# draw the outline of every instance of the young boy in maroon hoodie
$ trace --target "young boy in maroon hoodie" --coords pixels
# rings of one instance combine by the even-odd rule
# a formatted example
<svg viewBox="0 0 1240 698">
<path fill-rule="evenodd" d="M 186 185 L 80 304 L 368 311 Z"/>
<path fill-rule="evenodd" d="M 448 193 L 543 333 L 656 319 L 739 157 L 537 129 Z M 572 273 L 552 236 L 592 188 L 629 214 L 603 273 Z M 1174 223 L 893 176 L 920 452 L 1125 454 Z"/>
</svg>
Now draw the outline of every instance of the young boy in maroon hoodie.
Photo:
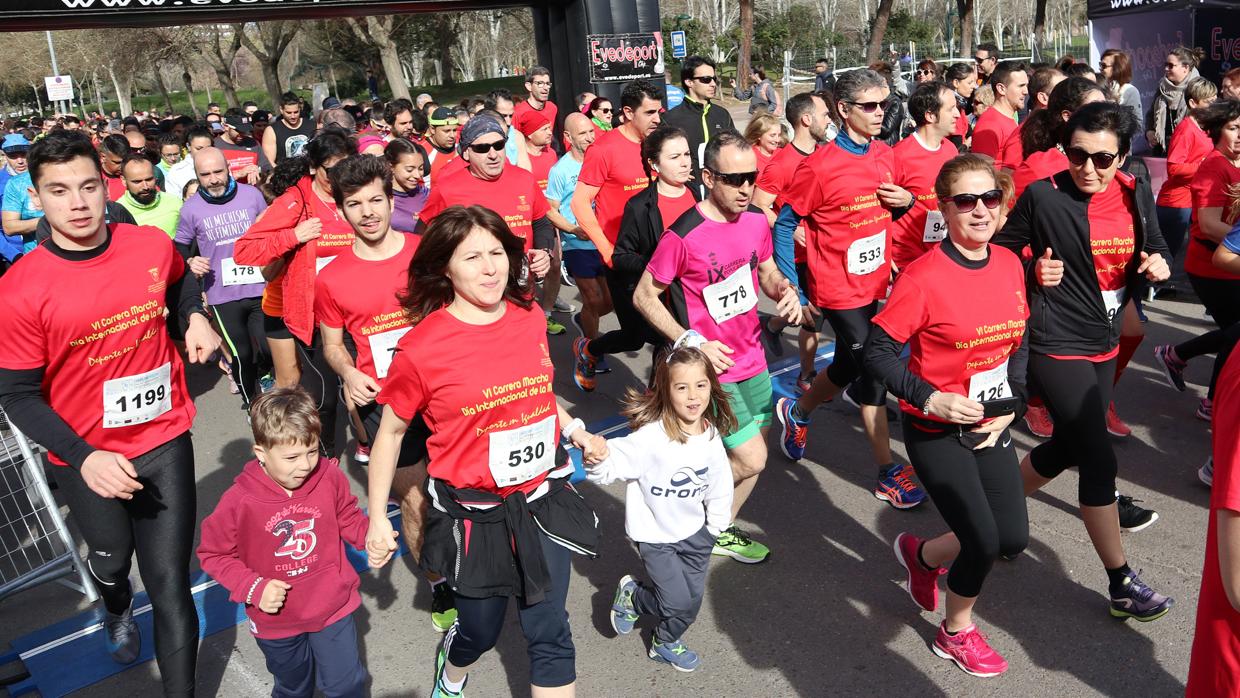
<svg viewBox="0 0 1240 698">
<path fill-rule="evenodd" d="M 250 627 L 275 679 L 273 698 L 312 697 L 315 685 L 328 697 L 362 696 L 367 675 L 359 657 L 353 613 L 360 604 L 359 577 L 344 554 L 343 540 L 363 549 L 369 522 L 336 462 L 319 456 L 320 421 L 315 403 L 303 388 L 276 389 L 255 399 L 250 412 L 256 459 L 248 462 L 210 516 L 203 521 L 198 555 L 203 569 L 229 591 L 231 600 L 245 604 Z"/>
</svg>

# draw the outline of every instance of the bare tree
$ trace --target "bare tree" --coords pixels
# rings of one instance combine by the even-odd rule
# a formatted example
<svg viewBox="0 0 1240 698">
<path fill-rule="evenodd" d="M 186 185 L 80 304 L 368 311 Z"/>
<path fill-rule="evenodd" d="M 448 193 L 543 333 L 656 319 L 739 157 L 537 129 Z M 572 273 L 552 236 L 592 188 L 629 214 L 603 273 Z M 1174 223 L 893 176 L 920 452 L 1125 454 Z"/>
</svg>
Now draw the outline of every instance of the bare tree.
<svg viewBox="0 0 1240 698">
<path fill-rule="evenodd" d="M 956 0 L 958 13 L 960 21 L 960 46 L 959 50 L 961 56 L 971 56 L 973 51 L 973 33 L 971 28 L 973 24 L 974 6 L 974 0 Z"/>
<path fill-rule="evenodd" d="M 1043 43 L 1045 39 L 1046 28 L 1047 0 L 1035 0 L 1035 5 L 1033 22 L 1032 51 L 1033 61 L 1039 61 L 1044 60 L 1042 55 Z"/>
<path fill-rule="evenodd" d="M 880 0 L 875 15 L 866 55 L 866 63 L 871 64 L 879 60 L 886 29 L 892 10 L 894 0 Z"/>
<path fill-rule="evenodd" d="M 381 64 L 390 89 L 394 98 L 410 98 L 409 87 L 405 79 L 394 34 L 400 26 L 397 16 L 389 14 L 380 16 L 369 15 L 364 18 L 366 29 L 361 28 L 363 20 L 351 17 L 345 19 L 359 41 L 372 46 L 378 51 Z"/>
<path fill-rule="evenodd" d="M 212 26 L 207 38 L 207 54 L 210 63 L 224 92 L 226 104 L 230 107 L 240 107 L 240 102 L 233 77 L 233 65 L 242 45 L 242 38 L 244 31 L 244 24 L 236 23 L 227 26 L 227 34 L 224 27 L 217 25 Z"/>
<path fill-rule="evenodd" d="M 302 25 L 297 21 L 280 20 L 275 21 L 251 23 L 244 25 L 241 37 L 242 43 L 259 61 L 267 90 L 274 105 L 278 104 L 283 91 L 279 75 L 280 60 L 300 30 Z"/>
</svg>

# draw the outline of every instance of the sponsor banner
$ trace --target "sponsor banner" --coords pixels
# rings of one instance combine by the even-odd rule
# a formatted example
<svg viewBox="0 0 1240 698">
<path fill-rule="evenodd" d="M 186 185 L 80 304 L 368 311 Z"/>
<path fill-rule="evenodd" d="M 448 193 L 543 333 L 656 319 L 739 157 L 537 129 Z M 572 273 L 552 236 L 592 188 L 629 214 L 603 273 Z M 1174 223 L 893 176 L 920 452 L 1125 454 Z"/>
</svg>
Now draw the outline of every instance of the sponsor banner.
<svg viewBox="0 0 1240 698">
<path fill-rule="evenodd" d="M 1204 48 L 1205 55 L 1199 68 L 1200 75 L 1221 85 L 1222 75 L 1232 69 L 1240 66 L 1240 9 L 1204 8 L 1196 10 L 1194 23 L 1195 45 Z"/>
<path fill-rule="evenodd" d="M 591 82 L 598 83 L 628 81 L 641 78 L 664 78 L 665 69 L 662 32 L 652 32 L 620 34 L 591 34 L 587 36 L 588 61 L 590 68 Z"/>
</svg>

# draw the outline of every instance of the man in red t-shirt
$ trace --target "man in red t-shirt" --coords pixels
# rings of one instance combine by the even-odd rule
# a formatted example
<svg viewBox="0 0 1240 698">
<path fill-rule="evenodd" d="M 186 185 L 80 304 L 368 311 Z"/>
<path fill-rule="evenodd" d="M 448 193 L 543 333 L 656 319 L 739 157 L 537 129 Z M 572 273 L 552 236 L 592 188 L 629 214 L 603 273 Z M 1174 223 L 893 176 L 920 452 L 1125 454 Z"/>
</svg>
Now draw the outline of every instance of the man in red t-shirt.
<svg viewBox="0 0 1240 698">
<path fill-rule="evenodd" d="M 331 169 L 332 198 L 354 231 L 354 243 L 316 276 L 315 313 L 319 319 L 326 361 L 341 379 L 344 397 L 355 407 L 369 443 L 374 445 L 383 412 L 376 400 L 386 380 L 399 340 L 413 327 L 398 298 L 408 290 L 408 271 L 421 237 L 391 229 L 392 174 L 381 158 L 362 155 L 349 157 Z M 430 435 L 421 419 L 415 419 L 401 441 L 392 491 L 401 504 L 403 537 L 416 559 L 420 554 L 426 502 L 422 486 L 426 478 L 426 439 Z M 446 632 L 455 618 L 455 603 L 442 575 L 427 570 L 426 575 L 432 586 L 432 622 L 437 631 Z M 346 331 L 356 347 L 356 362 L 344 343 Z"/>
<path fill-rule="evenodd" d="M 553 83 L 549 70 L 541 66 L 533 66 L 526 72 L 524 85 L 528 94 L 527 98 L 514 105 L 513 120 L 513 126 L 522 114 L 531 111 L 542 114 L 554 129 L 558 115 L 558 107 L 550 99 L 550 91 Z"/>
<path fill-rule="evenodd" d="M 827 139 L 830 122 L 829 106 L 819 94 L 803 93 L 789 98 L 786 108 L 786 115 L 793 128 L 794 135 L 788 147 L 780 149 L 758 177 L 752 203 L 765 213 L 769 224 L 773 226 L 785 202 L 783 195 L 797 167 Z M 799 328 L 800 371 L 797 382 L 807 384 L 814 369 L 814 362 L 818 347 L 818 337 L 809 306 L 805 304 L 803 321 Z M 777 355 L 782 355 L 782 348 L 777 337 L 787 324 L 781 317 L 774 316 L 767 319 L 762 328 L 762 336 L 767 348 Z M 800 286 L 805 287 L 805 226 L 799 224 L 794 234 L 796 271 Z"/>
<path fill-rule="evenodd" d="M 978 120 L 974 128 L 971 147 L 972 152 L 987 155 L 997 160 L 999 156 L 1000 150 L 1017 126 L 1017 113 L 1024 108 L 1029 89 L 1029 79 L 1024 64 L 1012 61 L 1004 61 L 998 65 L 990 76 L 989 81 L 995 95 L 994 103 Z"/>
<path fill-rule="evenodd" d="M 1037 110 L 1046 108 L 1049 102 L 1050 94 L 1056 85 L 1066 79 L 1065 74 L 1054 68 L 1047 67 L 1035 70 L 1029 80 L 1028 92 L 1029 96 L 1029 113 L 1025 118 L 1025 122 Z M 999 167 L 1009 170 L 1015 170 L 1024 161 L 1021 134 L 1024 123 L 1022 121 L 1001 146 L 996 162 Z"/>
<path fill-rule="evenodd" d="M 661 122 L 660 112 L 664 95 L 663 89 L 651 81 L 639 79 L 628 83 L 623 90 L 620 101 L 625 123 L 598 139 L 587 153 L 570 206 L 578 224 L 596 246 L 609 268 L 625 205 L 631 197 L 645 189 L 649 181 L 641 157 L 641 143 Z"/>
<path fill-rule="evenodd" d="M 1204 564 L 1185 698 L 1212 698 L 1240 695 L 1240 579 L 1235 562 L 1240 546 L 1240 455 L 1236 435 L 1240 427 L 1240 368 L 1240 352 L 1233 352 L 1218 378 L 1216 392 L 1218 396 L 1213 406 L 1213 474 Z"/>
<path fill-rule="evenodd" d="M 954 133 L 955 123 L 959 112 L 951 89 L 939 83 L 924 83 L 915 89 L 908 102 L 908 109 L 917 127 L 913 135 L 892 148 L 896 166 L 894 182 L 917 197 L 913 208 L 892 223 L 893 264 L 898 271 L 944 240 L 947 227 L 933 186 L 943 165 L 958 154 L 958 150 L 947 138 Z"/>
<path fill-rule="evenodd" d="M 900 509 L 920 505 L 926 494 L 910 479 L 911 469 L 893 464 L 888 433 L 885 390 L 881 382 L 865 369 L 862 351 L 880 300 L 886 295 L 891 276 L 892 215 L 905 215 L 917 201 L 911 193 L 894 183 L 896 167 L 890 147 L 875 139 L 881 128 L 890 90 L 881 74 L 867 69 L 846 73 L 836 82 L 836 110 L 844 125 L 836 140 L 807 157 L 798 167 L 784 195 L 786 202 L 777 218 L 773 233 L 775 256 L 782 272 L 793 268 L 793 239 L 796 226 L 806 221 L 807 283 L 802 300 L 820 308 L 835 332 L 835 356 L 827 370 L 819 373 L 798 401 L 782 397 L 775 411 L 783 426 L 781 446 L 786 456 L 796 461 L 804 455 L 807 442 L 809 417 L 818 406 L 851 385 L 850 399 L 859 404 L 866 433 L 879 469 L 879 482 L 873 494 Z"/>
<path fill-rule="evenodd" d="M 106 195 L 98 153 L 85 133 L 52 134 L 30 148 L 28 163 L 36 202 L 43 211 L 52 236 L 0 278 L 0 405 L 15 425 L 49 451 L 60 493 L 73 511 L 89 551 L 88 564 L 104 602 L 104 638 L 115 661 L 126 664 L 135 661 L 142 643 L 133 614 L 129 570 L 135 549 L 160 633 L 156 654 L 166 695 L 191 695 L 194 689 L 198 626 L 189 579 L 196 505 L 193 446 L 189 432 L 195 413 L 181 359 L 169 335 L 165 314 L 186 321 L 185 346 L 190 362 L 205 363 L 221 343 L 202 310 L 201 288 L 166 234 L 157 228 L 105 223 Z"/>
<path fill-rule="evenodd" d="M 98 153 L 101 166 L 101 172 L 106 189 L 107 197 L 110 201 L 118 201 L 127 191 L 121 172 L 121 166 L 125 157 L 131 152 L 131 147 L 125 136 L 114 134 L 104 138 L 100 145 Z"/>
</svg>

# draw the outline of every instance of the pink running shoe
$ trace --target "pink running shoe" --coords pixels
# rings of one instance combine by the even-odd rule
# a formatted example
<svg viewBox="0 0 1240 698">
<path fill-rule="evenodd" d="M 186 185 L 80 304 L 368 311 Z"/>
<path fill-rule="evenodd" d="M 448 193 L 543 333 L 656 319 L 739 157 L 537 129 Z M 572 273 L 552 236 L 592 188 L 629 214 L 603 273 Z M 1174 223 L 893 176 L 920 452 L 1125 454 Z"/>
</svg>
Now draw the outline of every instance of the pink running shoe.
<svg viewBox="0 0 1240 698">
<path fill-rule="evenodd" d="M 953 635 L 949 635 L 946 630 L 946 622 L 940 624 L 938 634 L 932 646 L 934 653 L 940 657 L 951 660 L 962 670 L 971 675 L 984 678 L 997 676 L 1007 670 L 1008 664 L 1005 659 L 991 648 L 986 639 L 973 624 Z"/>
<path fill-rule="evenodd" d="M 932 570 L 928 569 L 919 561 L 918 552 L 922 539 L 907 533 L 899 533 L 893 545 L 897 559 L 907 572 L 907 588 L 910 596 L 922 610 L 934 612 L 937 608 L 939 593 L 936 579 L 946 571 L 942 567 Z"/>
</svg>

